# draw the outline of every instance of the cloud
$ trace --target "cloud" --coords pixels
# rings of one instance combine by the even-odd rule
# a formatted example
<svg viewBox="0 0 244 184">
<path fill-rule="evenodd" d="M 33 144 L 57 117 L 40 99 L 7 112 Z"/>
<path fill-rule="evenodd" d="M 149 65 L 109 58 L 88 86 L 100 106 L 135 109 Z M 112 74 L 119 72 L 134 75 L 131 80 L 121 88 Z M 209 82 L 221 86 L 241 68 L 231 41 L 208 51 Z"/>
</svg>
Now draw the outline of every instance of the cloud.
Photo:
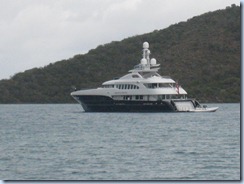
<svg viewBox="0 0 244 184">
<path fill-rule="evenodd" d="M 101 44 L 108 43 L 112 41 L 119 40 L 132 36 L 150 32 L 156 29 L 162 29 L 181 21 L 185 21 L 192 17 L 206 12 L 224 8 L 234 3 L 239 4 L 238 0 L 216 0 L 208 1 L 184 0 L 68 0 L 17 0 L 13 1 L 5 0 L 0 0 L 1 5 L 0 10 L 0 67 L 1 69 L 0 78 L 7 78 L 15 73 L 35 67 L 40 67 L 59 60 L 69 58 L 76 54 L 85 53 Z"/>
</svg>

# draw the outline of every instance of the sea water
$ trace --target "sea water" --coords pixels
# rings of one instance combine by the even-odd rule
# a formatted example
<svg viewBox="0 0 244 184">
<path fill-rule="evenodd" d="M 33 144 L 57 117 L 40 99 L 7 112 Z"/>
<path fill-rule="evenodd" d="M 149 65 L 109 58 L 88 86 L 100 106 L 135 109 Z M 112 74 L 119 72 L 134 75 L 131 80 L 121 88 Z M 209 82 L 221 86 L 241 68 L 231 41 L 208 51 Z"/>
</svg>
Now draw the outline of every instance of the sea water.
<svg viewBox="0 0 244 184">
<path fill-rule="evenodd" d="M 210 113 L 85 113 L 79 104 L 56 104 L 54 105 L 0 105 L 0 180 L 7 180 L 240 180 L 240 104 L 208 104 L 208 106 L 219 106 L 218 112 Z"/>
</svg>

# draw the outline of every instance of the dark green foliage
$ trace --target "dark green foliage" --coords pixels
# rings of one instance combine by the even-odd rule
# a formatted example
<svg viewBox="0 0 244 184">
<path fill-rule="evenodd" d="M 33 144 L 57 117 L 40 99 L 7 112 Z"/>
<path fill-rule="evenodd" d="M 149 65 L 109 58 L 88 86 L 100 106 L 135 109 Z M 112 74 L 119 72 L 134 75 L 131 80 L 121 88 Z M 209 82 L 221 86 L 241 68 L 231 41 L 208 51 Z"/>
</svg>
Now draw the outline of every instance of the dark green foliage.
<svg viewBox="0 0 244 184">
<path fill-rule="evenodd" d="M 241 36 L 240 27 L 240 6 L 232 6 L 225 9 L 207 13 L 200 16 L 194 17 L 186 22 L 179 23 L 162 30 L 155 30 L 154 32 L 125 39 L 119 42 L 113 42 L 99 46 L 95 49 L 90 50 L 87 54 L 81 55 L 77 55 L 70 59 L 57 62 L 41 68 L 36 68 L 17 74 L 10 79 L 0 81 L 0 103 L 71 103 L 75 102 L 70 96 L 74 86 L 78 89 L 83 88 L 92 88 L 100 86 L 105 81 L 123 75 L 135 65 L 139 63 L 142 55 L 142 42 L 147 41 L 150 43 L 151 57 L 155 57 L 161 65 L 160 74 L 164 76 L 169 76 L 178 81 L 187 92 L 189 97 L 195 97 L 202 102 L 240 102 L 240 82 L 241 73 L 240 40 Z"/>
</svg>

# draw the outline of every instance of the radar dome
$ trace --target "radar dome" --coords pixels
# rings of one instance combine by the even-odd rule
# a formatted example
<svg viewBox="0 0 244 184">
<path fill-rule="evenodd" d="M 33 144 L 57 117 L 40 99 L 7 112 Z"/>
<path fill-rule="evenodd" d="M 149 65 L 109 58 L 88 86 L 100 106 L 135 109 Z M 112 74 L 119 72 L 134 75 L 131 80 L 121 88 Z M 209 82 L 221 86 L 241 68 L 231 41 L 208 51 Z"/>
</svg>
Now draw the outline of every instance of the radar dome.
<svg viewBox="0 0 244 184">
<path fill-rule="evenodd" d="M 154 58 L 152 58 L 150 62 L 152 65 L 156 65 L 156 59 Z"/>
<path fill-rule="evenodd" d="M 149 43 L 148 42 L 144 42 L 143 44 L 143 48 L 146 49 L 150 48 L 149 47 Z"/>
<path fill-rule="evenodd" d="M 144 57 L 142 60 L 141 58 L 141 63 L 142 65 L 146 65 L 147 63 L 147 61 Z"/>
</svg>

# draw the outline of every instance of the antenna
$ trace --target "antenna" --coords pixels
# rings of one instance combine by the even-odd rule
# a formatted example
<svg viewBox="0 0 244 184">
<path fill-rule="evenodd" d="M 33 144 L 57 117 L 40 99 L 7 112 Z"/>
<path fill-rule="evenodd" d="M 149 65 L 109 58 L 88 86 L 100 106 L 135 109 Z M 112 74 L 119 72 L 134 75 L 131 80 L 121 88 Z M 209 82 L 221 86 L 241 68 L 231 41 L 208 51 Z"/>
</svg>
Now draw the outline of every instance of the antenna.
<svg viewBox="0 0 244 184">
<path fill-rule="evenodd" d="M 149 43 L 148 42 L 144 42 L 143 45 L 143 59 L 146 59 L 147 61 L 147 66 L 150 67 L 150 59 L 149 54 L 150 56 L 150 50 L 148 49 L 149 47 Z"/>
</svg>

